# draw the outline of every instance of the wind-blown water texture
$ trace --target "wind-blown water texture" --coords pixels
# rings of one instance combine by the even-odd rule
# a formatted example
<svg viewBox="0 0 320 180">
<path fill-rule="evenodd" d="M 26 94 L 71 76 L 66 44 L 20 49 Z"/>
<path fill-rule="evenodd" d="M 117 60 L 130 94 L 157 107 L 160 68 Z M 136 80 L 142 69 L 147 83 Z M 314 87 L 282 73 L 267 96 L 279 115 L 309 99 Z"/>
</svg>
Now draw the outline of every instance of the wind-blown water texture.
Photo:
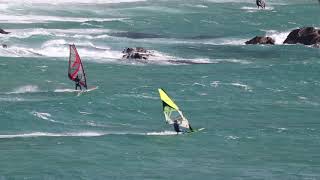
<svg viewBox="0 0 320 180">
<path fill-rule="evenodd" d="M 99 1 L 87 0 L 23 1 L 0 1 L 0 27 L 12 33 L 0 36 L 1 43 L 9 45 L 6 49 L 0 48 L 0 120 L 0 179 L 184 179 L 291 179 L 320 179 L 319 154 L 320 143 L 319 102 L 320 80 L 319 49 L 301 45 L 281 45 L 291 29 L 306 26 L 320 27 L 320 6 L 317 0 L 268 0 L 266 10 L 257 10 L 254 0 L 140 0 L 110 0 Z M 160 87 L 166 89 L 184 112 L 194 128 L 207 128 L 201 132 L 177 136 L 170 126 L 165 124 L 157 91 Z M 67 79 L 68 44 L 75 43 L 86 69 L 88 87 L 99 86 L 97 90 L 81 94 L 73 90 L 74 84 Z M 123 48 L 138 46 L 153 50 L 155 56 L 148 62 L 121 60 Z M 276 45 L 244 45 L 245 41 L 257 35 L 267 35 L 276 39 Z"/>
</svg>

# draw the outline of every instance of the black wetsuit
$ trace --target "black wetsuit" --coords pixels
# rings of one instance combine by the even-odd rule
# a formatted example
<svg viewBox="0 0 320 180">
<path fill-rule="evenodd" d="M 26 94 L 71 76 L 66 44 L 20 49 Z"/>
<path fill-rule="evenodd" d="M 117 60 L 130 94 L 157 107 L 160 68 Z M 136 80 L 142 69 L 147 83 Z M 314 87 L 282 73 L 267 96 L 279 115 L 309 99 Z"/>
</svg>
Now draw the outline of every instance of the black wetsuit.
<svg viewBox="0 0 320 180">
<path fill-rule="evenodd" d="M 75 90 L 79 89 L 78 88 L 78 86 L 81 91 L 82 89 L 82 88 L 80 84 L 80 80 L 78 76 L 75 78 Z"/>
<path fill-rule="evenodd" d="M 264 9 L 265 7 L 265 1 L 263 0 L 256 0 L 256 5 L 257 3 L 258 9 L 260 7 Z"/>
<path fill-rule="evenodd" d="M 181 132 L 179 125 L 177 122 L 174 122 L 173 126 L 175 131 L 178 133 Z"/>
</svg>

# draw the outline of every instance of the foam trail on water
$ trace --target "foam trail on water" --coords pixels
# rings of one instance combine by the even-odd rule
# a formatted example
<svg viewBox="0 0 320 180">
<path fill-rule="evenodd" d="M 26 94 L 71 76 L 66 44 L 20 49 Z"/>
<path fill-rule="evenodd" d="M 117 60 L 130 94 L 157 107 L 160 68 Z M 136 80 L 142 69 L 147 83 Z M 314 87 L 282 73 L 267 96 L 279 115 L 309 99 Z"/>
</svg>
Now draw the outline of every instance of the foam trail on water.
<svg viewBox="0 0 320 180">
<path fill-rule="evenodd" d="M 247 91 L 251 91 L 251 87 L 245 84 L 237 83 L 231 83 L 231 85 L 238 87 L 243 88 Z"/>
<path fill-rule="evenodd" d="M 54 90 L 54 92 L 77 92 L 80 90 L 70 89 L 58 89 Z"/>
<path fill-rule="evenodd" d="M 246 6 L 242 7 L 241 8 L 241 9 L 246 10 L 248 11 L 246 12 L 253 12 L 262 11 L 266 11 L 264 10 L 270 11 L 274 9 L 274 7 L 270 6 L 266 6 L 265 9 L 259 9 L 255 6 L 250 7 Z"/>
<path fill-rule="evenodd" d="M 0 16 L 0 23 L 22 23 L 26 24 L 35 23 L 54 22 L 83 22 L 94 21 L 98 22 L 117 21 L 122 21 L 128 18 L 95 18 L 69 17 L 50 16 L 32 15 L 18 16 L 20 15 L 6 15 L 4 14 Z"/>
<path fill-rule="evenodd" d="M 7 29 L 7 31 L 12 32 L 4 37 L 4 38 L 8 38 L 12 37 L 17 38 L 28 38 L 35 35 L 49 36 L 64 37 L 73 37 L 78 36 L 78 37 L 82 35 L 84 38 L 91 39 L 95 39 L 110 37 L 104 34 L 110 32 L 110 30 L 106 29 L 53 29 L 33 28 L 28 28 L 26 29 Z"/>
<path fill-rule="evenodd" d="M 145 133 L 145 135 L 152 136 L 164 136 L 177 135 L 177 133 L 173 131 L 163 131 L 161 132 L 151 132 Z M 181 134 L 180 132 L 179 134 Z"/>
<path fill-rule="evenodd" d="M 38 86 L 34 85 L 24 85 L 26 86 L 22 86 L 17 88 L 13 91 L 6 94 L 15 94 L 26 93 L 30 93 L 39 92 L 39 90 Z"/>
<path fill-rule="evenodd" d="M 0 139 L 19 138 L 25 138 L 44 137 L 95 137 L 107 135 L 125 135 L 154 136 L 168 136 L 177 135 L 177 133 L 173 131 L 153 132 L 142 133 L 134 132 L 103 132 L 89 131 L 85 131 L 83 132 L 73 132 L 59 133 L 39 132 L 24 133 L 18 134 L 8 134 L 0 135 Z"/>
<path fill-rule="evenodd" d="M 55 133 L 39 132 L 25 133 L 19 134 L 1 135 L 0 134 L 0 138 L 4 139 L 13 138 L 22 138 L 39 137 L 91 137 L 102 136 L 106 134 L 107 133 L 98 132 L 94 132 L 86 131 L 88 132 L 83 132 L 65 133 Z"/>
<path fill-rule="evenodd" d="M 32 112 L 33 115 L 37 117 L 45 120 L 49 120 L 49 119 L 51 116 L 52 115 L 48 113 L 38 112 Z"/>
<path fill-rule="evenodd" d="M 43 112 L 40 112 L 34 111 L 30 113 L 36 117 L 40 118 L 40 119 L 55 123 L 63 124 L 68 125 L 75 125 L 73 124 L 67 123 L 59 121 L 57 121 L 51 118 L 51 114 Z"/>
<path fill-rule="evenodd" d="M 146 0 L 30 0 L 26 1 L 16 0 L 1 0 L 1 3 L 21 4 L 26 4 L 30 3 L 35 4 L 50 4 L 54 5 L 63 4 L 80 4 L 78 3 L 85 4 L 102 4 L 119 3 L 125 3 L 145 1 Z"/>
</svg>

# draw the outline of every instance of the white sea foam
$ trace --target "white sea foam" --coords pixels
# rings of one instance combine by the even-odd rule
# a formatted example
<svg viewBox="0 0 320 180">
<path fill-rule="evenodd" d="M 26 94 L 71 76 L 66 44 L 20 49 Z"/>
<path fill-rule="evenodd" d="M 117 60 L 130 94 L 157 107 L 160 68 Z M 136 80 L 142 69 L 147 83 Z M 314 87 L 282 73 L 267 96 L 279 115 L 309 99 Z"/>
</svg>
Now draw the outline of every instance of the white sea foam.
<svg viewBox="0 0 320 180">
<path fill-rule="evenodd" d="M 240 4 L 247 3 L 252 4 L 254 7 L 256 4 L 255 5 L 255 1 L 249 0 L 207 0 L 205 1 L 216 3 L 232 3 L 230 2 L 237 3 L 242 3 Z M 270 5 L 285 5 L 289 4 L 287 2 L 289 1 L 278 0 L 274 2 L 271 1 L 267 1 L 267 6 Z M 302 2 L 300 1 L 292 1 L 293 3 L 296 2 Z"/>
<path fill-rule="evenodd" d="M 220 82 L 221 81 L 214 81 L 209 84 L 214 87 L 215 87 L 215 88 L 219 86 Z"/>
<path fill-rule="evenodd" d="M 252 88 L 249 86 L 245 84 L 237 83 L 231 83 L 231 85 L 238 87 L 243 88 L 247 91 L 251 91 Z"/>
<path fill-rule="evenodd" d="M 198 4 L 193 7 L 202 8 L 208 8 L 208 6 L 202 4 Z"/>
<path fill-rule="evenodd" d="M 123 53 L 120 51 L 115 50 L 111 50 L 107 47 L 96 45 L 89 41 L 78 41 L 74 43 L 77 45 L 77 49 L 80 55 L 84 61 L 88 60 L 100 63 L 109 62 L 113 62 L 131 64 L 160 64 L 169 65 L 198 64 L 221 63 L 231 63 L 248 64 L 253 63 L 247 60 L 235 59 L 211 59 L 203 57 L 195 58 L 184 58 L 172 56 L 168 54 L 159 51 L 151 50 L 153 55 L 147 60 L 142 60 L 122 59 Z M 7 57 L 54 57 L 65 58 L 66 60 L 69 55 L 69 49 L 68 44 L 72 44 L 73 42 L 62 39 L 56 39 L 44 42 L 39 48 L 29 48 L 14 46 L 4 49 L 0 49 L 0 56 Z M 55 91 L 59 93 L 59 90 Z"/>
<path fill-rule="evenodd" d="M 266 30 L 266 36 L 268 36 L 274 39 L 275 39 L 275 44 L 283 44 L 284 40 L 286 39 L 288 35 L 291 31 L 287 31 L 281 32 L 274 30 Z"/>
<path fill-rule="evenodd" d="M 71 132 L 65 133 L 56 133 L 40 132 L 24 133 L 20 134 L 16 134 L 0 135 L 0 138 L 5 138 L 3 139 L 10 138 L 21 138 L 38 137 L 89 137 L 102 136 L 106 134 L 107 133 L 97 132 L 92 132 L 88 131 L 86 132 L 75 132 L 69 133 Z"/>
<path fill-rule="evenodd" d="M 215 59 L 210 61 L 211 63 L 215 63 L 228 62 L 232 63 L 247 64 L 251 64 L 252 62 L 250 61 L 238 59 Z"/>
<path fill-rule="evenodd" d="M 0 48 L 0 56 L 7 57 L 34 57 L 41 56 L 41 54 L 38 54 L 35 49 L 31 48 L 20 47 L 16 46 L 11 46 L 8 48 Z"/>
<path fill-rule="evenodd" d="M 119 61 L 123 55 L 121 51 L 113 50 L 110 47 L 101 45 L 96 45 L 92 39 L 99 38 L 110 38 L 110 36 L 105 34 L 110 30 L 92 29 L 47 29 L 38 28 L 34 29 L 12 29 L 12 33 L 7 37 L 24 38 L 28 38 L 34 35 L 41 35 L 55 37 L 55 39 L 48 40 L 39 45 L 41 47 L 19 47 L 19 45 L 11 46 L 7 48 L 0 48 L 0 56 L 9 57 L 38 57 L 42 56 L 49 57 L 63 57 L 67 58 L 69 54 L 69 49 L 68 44 L 76 44 L 80 56 L 87 59 L 98 62 L 113 62 L 135 64 L 172 64 L 213 63 L 228 62 L 244 64 L 249 64 L 250 62 L 245 60 L 231 59 L 211 59 L 199 57 L 199 58 L 188 59 L 179 57 L 175 57 L 159 51 L 151 50 L 153 55 L 149 57 L 148 61 L 130 60 L 123 60 Z M 221 45 L 225 44 L 234 45 L 239 45 L 244 43 L 245 39 L 225 38 L 219 39 L 210 39 L 204 43 L 209 44 L 216 44 Z M 163 39 L 153 39 L 153 42 L 162 43 L 203 43 L 203 41 L 195 40 Z M 120 39 L 126 39 L 134 42 L 135 40 L 120 37 Z M 111 37 L 117 39 L 119 37 Z"/>
<path fill-rule="evenodd" d="M 79 90 L 71 89 L 55 89 L 54 92 L 76 92 Z"/>
<path fill-rule="evenodd" d="M 17 97 L 0 97 L 0 102 L 18 102 L 25 101 L 25 99 Z"/>
<path fill-rule="evenodd" d="M 15 90 L 6 94 L 13 94 L 28 93 L 39 92 L 39 90 L 38 86 L 34 85 L 26 85 L 24 86 L 19 87 L 15 89 L 13 89 Z"/>
<path fill-rule="evenodd" d="M 227 139 L 234 140 L 239 139 L 239 137 L 238 136 L 234 136 L 230 135 L 231 136 L 226 136 Z"/>
<path fill-rule="evenodd" d="M 22 23 L 26 24 L 33 23 L 55 22 L 82 22 L 95 21 L 99 22 L 116 21 L 122 21 L 128 18 L 93 18 L 73 17 L 65 17 L 53 16 L 33 15 L 14 15 L 2 14 L 0 17 L 0 23 Z"/>
<path fill-rule="evenodd" d="M 177 135 L 177 134 L 176 132 L 172 131 L 152 132 L 143 133 L 137 132 L 109 132 L 89 131 L 84 131 L 82 132 L 64 132 L 60 133 L 40 132 L 21 133 L 17 134 L 4 134 L 0 135 L 0 139 L 19 138 L 41 137 L 94 137 L 108 135 L 129 135 L 148 136 L 170 136 Z M 181 133 L 177 133 L 179 134 L 183 134 Z"/>
<path fill-rule="evenodd" d="M 243 6 L 245 7 L 240 7 L 242 8 L 240 9 L 247 10 L 247 12 L 252 12 L 263 11 L 267 11 L 265 10 L 270 11 L 274 9 L 274 7 L 270 6 L 266 6 L 265 9 L 260 9 L 262 8 L 258 9 L 257 6 L 247 7 L 249 6 Z"/>
<path fill-rule="evenodd" d="M 26 29 L 6 29 L 7 31 L 12 33 L 10 33 L 3 38 L 8 38 L 12 37 L 19 38 L 28 38 L 35 35 L 49 36 L 62 37 L 76 37 L 86 39 L 101 39 L 109 37 L 109 36 L 104 34 L 110 32 L 110 30 L 106 29 L 53 29 L 33 28 L 28 28 Z"/>
<path fill-rule="evenodd" d="M 202 44 L 217 45 L 244 45 L 247 40 L 248 39 L 234 38 L 218 38 L 216 39 L 211 39 L 207 40 Z"/>
<path fill-rule="evenodd" d="M 145 135 L 154 136 L 165 136 L 176 135 L 178 134 L 174 131 L 163 131 L 161 132 L 151 132 L 145 133 Z M 181 134 L 180 132 L 179 134 Z"/>
<path fill-rule="evenodd" d="M 49 119 L 51 116 L 51 114 L 42 112 L 37 112 L 35 111 L 31 113 L 33 114 L 33 115 L 37 117 L 45 120 L 49 120 Z"/>
<path fill-rule="evenodd" d="M 92 113 L 82 111 L 79 111 L 80 114 L 87 115 L 94 114 Z M 87 123 L 91 125 L 92 124 L 96 125 L 95 124 L 94 122 L 89 122 Z"/>
<path fill-rule="evenodd" d="M 34 4 L 50 4 L 54 5 L 63 4 L 100 4 L 120 3 L 128 3 L 133 2 L 146 1 L 144 0 L 29 0 L 25 1 L 17 0 L 1 0 L 1 3 L 5 3 L 20 4 L 29 4 L 27 3 Z"/>
<path fill-rule="evenodd" d="M 242 83 L 236 82 L 229 83 L 225 83 L 218 81 L 214 81 L 210 83 L 210 86 L 214 87 L 218 87 L 220 85 L 225 85 L 229 86 L 231 85 L 237 87 L 242 88 L 247 91 L 252 91 L 252 88 L 248 85 Z"/>
<path fill-rule="evenodd" d="M 30 113 L 36 117 L 40 118 L 40 119 L 55 123 L 64 124 L 69 124 L 64 122 L 58 121 L 57 121 L 51 118 L 51 114 L 43 112 L 40 112 L 34 111 Z"/>
<path fill-rule="evenodd" d="M 280 133 L 288 130 L 287 128 L 286 128 L 277 128 L 278 131 L 276 131 Z"/>
<path fill-rule="evenodd" d="M 165 38 L 154 38 L 153 41 L 157 43 L 164 44 L 199 44 L 218 45 L 244 45 L 246 40 L 248 39 L 236 38 L 231 37 L 229 38 L 209 38 L 205 40 L 197 40 L 185 39 L 181 39 L 169 38 L 171 39 Z M 131 39 L 128 41 L 135 41 L 150 42 L 150 39 L 145 39 L 131 40 Z"/>
</svg>

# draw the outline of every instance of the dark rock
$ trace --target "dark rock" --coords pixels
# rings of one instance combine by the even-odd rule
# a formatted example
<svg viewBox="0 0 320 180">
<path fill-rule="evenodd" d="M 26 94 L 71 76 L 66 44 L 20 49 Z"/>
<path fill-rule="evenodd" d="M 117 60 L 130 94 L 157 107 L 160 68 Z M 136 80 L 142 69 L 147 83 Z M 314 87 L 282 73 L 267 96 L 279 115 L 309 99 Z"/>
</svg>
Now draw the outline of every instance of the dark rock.
<svg viewBox="0 0 320 180">
<path fill-rule="evenodd" d="M 141 47 L 138 47 L 134 48 L 126 48 L 121 52 L 124 53 L 123 58 L 128 59 L 142 59 L 146 60 L 150 57 L 148 56 L 152 56 L 152 53 L 149 51 Z"/>
<path fill-rule="evenodd" d="M 134 48 L 125 48 L 122 52 L 122 53 L 129 54 L 133 52 L 134 50 Z"/>
<path fill-rule="evenodd" d="M 7 48 L 7 45 L 6 44 L 2 44 L 2 46 L 3 48 Z"/>
<path fill-rule="evenodd" d="M 290 32 L 286 39 L 283 43 L 286 44 L 296 44 L 298 43 L 306 45 L 311 45 L 315 44 L 320 43 L 320 29 L 317 29 L 313 27 L 303 27 L 305 28 L 296 29 Z"/>
<path fill-rule="evenodd" d="M 11 32 L 8 32 L 0 28 L 0 33 L 3 34 L 9 34 Z"/>
<path fill-rule="evenodd" d="M 274 45 L 275 44 L 275 40 L 270 37 L 265 37 L 258 36 L 254 37 L 254 38 L 250 40 L 245 42 L 245 44 L 270 44 Z"/>
</svg>

